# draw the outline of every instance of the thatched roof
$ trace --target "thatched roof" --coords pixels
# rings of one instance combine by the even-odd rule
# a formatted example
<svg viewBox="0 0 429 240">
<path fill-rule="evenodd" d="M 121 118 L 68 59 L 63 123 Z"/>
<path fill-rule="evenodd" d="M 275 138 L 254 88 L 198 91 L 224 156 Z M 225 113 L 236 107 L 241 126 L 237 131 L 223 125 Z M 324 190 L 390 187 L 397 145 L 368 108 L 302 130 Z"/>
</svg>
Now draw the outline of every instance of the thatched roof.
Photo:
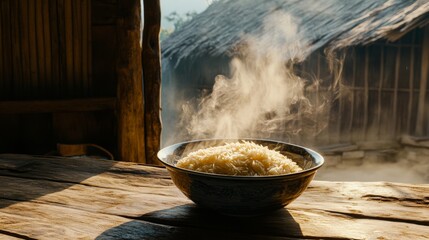
<svg viewBox="0 0 429 240">
<path fill-rule="evenodd" d="M 266 0 L 262 1 L 248 0 L 219 0 L 210 5 L 205 11 L 195 17 L 179 30 L 175 32 L 162 43 L 162 54 L 164 59 L 167 58 L 177 65 L 181 60 L 201 56 L 210 55 L 214 56 L 226 54 L 234 54 L 235 47 L 240 43 L 243 35 L 256 34 L 263 28 L 263 22 L 266 17 L 279 12 L 288 14 L 296 20 L 298 27 L 298 33 L 307 39 L 308 54 L 324 46 L 334 49 L 352 45 L 365 44 L 384 38 L 392 41 L 397 39 L 415 27 L 429 24 L 429 0 L 360 0 L 356 1 L 338 0 Z"/>
</svg>

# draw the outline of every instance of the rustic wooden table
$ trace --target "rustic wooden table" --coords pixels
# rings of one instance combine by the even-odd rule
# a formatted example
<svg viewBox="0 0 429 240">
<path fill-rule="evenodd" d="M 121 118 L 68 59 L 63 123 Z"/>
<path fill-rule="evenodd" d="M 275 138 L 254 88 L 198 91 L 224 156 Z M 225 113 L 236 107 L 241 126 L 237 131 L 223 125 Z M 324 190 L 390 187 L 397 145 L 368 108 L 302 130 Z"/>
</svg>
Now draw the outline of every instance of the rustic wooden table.
<svg viewBox="0 0 429 240">
<path fill-rule="evenodd" d="M 160 167 L 146 166 L 131 163 L 82 158 L 77 159 L 50 157 L 36 157 L 21 155 L 4 155 L 0 156 L 0 239 L 249 239 L 423 239 L 429 239 L 429 185 L 414 185 L 394 183 L 328 182 L 314 181 L 302 196 L 286 208 L 264 216 L 245 218 L 237 218 L 222 216 L 197 207 L 183 196 L 172 183 L 166 170 Z"/>
</svg>

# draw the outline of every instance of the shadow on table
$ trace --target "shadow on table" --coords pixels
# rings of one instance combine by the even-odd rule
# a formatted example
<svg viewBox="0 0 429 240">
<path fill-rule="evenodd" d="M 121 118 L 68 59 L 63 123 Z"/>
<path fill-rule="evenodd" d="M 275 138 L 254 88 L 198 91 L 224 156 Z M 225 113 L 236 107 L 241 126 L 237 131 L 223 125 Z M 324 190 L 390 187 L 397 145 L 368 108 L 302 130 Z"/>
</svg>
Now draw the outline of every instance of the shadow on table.
<svg viewBox="0 0 429 240">
<path fill-rule="evenodd" d="M 79 183 L 89 178 L 109 170 L 117 162 L 104 160 L 84 158 L 66 158 L 54 157 L 7 154 L 0 154 L 0 209 L 7 207 L 16 203 L 29 201 L 53 193 L 61 191 Z"/>
<path fill-rule="evenodd" d="M 97 237 L 98 240 L 105 239 L 247 239 L 262 239 L 291 238 L 302 237 L 302 232 L 300 226 L 286 208 L 272 212 L 266 215 L 251 217 L 233 217 L 221 215 L 211 211 L 198 207 L 193 204 L 187 204 L 168 209 L 148 213 L 143 215 L 137 219 L 107 230 Z"/>
</svg>

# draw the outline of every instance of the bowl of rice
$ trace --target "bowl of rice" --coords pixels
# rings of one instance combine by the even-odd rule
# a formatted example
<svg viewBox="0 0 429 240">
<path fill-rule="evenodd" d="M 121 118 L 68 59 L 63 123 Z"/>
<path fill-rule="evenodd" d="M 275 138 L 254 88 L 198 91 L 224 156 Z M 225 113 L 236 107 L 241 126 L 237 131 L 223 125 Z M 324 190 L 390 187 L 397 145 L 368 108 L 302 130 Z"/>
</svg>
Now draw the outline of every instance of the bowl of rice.
<svg viewBox="0 0 429 240">
<path fill-rule="evenodd" d="M 158 153 L 158 158 L 166 167 L 175 185 L 191 200 L 199 206 L 211 209 L 222 214 L 237 216 L 252 216 L 264 214 L 284 207 L 302 194 L 313 178 L 316 172 L 324 163 L 323 157 L 318 153 L 308 148 L 300 146 L 272 140 L 248 139 L 217 139 L 213 140 L 199 140 L 179 143 L 161 149 Z"/>
</svg>

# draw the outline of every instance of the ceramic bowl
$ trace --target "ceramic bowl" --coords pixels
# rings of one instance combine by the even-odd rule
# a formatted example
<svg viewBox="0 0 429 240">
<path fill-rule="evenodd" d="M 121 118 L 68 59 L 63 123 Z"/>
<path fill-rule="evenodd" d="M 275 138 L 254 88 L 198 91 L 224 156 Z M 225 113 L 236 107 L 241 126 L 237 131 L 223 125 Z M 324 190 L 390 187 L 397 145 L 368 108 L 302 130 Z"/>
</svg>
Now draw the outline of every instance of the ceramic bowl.
<svg viewBox="0 0 429 240">
<path fill-rule="evenodd" d="M 222 214 L 238 216 L 252 216 L 264 214 L 274 210 L 282 208 L 300 196 L 304 191 L 312 180 L 318 168 L 322 166 L 324 162 L 324 158 L 318 153 L 308 148 L 300 146 L 272 140 L 249 139 L 227 140 L 215 139 L 217 140 L 199 140 L 179 143 L 164 148 L 158 152 L 158 158 L 166 167 L 175 185 L 190 199 L 195 203 L 200 206 L 211 209 Z M 299 172 L 290 174 L 267 176 L 238 176 L 214 174 L 194 171 L 177 167 L 176 162 L 189 153 L 198 149 L 221 145 L 226 142 L 237 141 L 241 140 L 252 141 L 256 143 L 278 151 L 287 156 L 297 163 L 304 170 Z"/>
</svg>

